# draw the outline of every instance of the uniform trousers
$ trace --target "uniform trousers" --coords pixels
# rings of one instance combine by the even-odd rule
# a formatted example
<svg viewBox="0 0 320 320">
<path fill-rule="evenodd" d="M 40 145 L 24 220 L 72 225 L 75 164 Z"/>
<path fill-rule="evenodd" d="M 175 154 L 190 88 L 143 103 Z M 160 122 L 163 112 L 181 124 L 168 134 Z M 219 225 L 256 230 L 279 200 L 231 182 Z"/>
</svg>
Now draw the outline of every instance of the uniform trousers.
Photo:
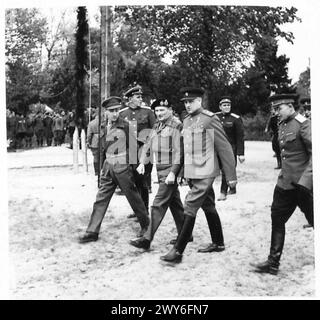
<svg viewBox="0 0 320 320">
<path fill-rule="evenodd" d="M 215 196 L 214 191 L 212 185 L 214 181 L 214 176 L 209 178 L 199 179 L 188 179 L 188 182 L 190 189 L 185 199 L 184 208 L 184 214 L 188 215 L 195 218 L 198 210 L 202 208 L 205 214 L 210 232 L 212 242 L 218 245 L 223 245 L 224 241 L 222 227 L 220 219 L 217 211 L 215 205 Z"/>
<path fill-rule="evenodd" d="M 148 213 L 135 184 L 133 177 L 133 170 L 131 166 L 126 164 L 110 164 L 105 160 L 101 173 L 100 180 L 100 186 L 93 206 L 93 210 L 87 230 L 87 232 L 99 233 L 101 224 L 117 185 L 120 187 L 127 199 L 131 207 L 135 213 L 142 228 L 146 228 L 149 222 Z"/>
<path fill-rule="evenodd" d="M 151 207 L 151 219 L 150 224 L 146 233 L 144 237 L 152 242 L 154 236 L 164 217 L 168 208 L 170 208 L 177 230 L 178 235 L 182 227 L 184 216 L 183 212 L 184 212 L 183 206 L 181 201 L 180 194 L 178 187 L 177 182 L 168 185 L 159 179 L 159 188 L 157 193 L 154 199 L 153 205 Z"/>
<path fill-rule="evenodd" d="M 282 253 L 285 239 L 285 225 L 297 207 L 299 207 L 304 214 L 309 224 L 312 226 L 314 225 L 313 215 L 313 198 L 311 193 L 303 192 L 297 188 L 288 190 L 276 186 L 274 190 L 272 206 L 271 207 L 272 232 L 271 237 L 271 241 L 270 254 L 268 259 L 272 262 L 278 264 Z"/>
</svg>

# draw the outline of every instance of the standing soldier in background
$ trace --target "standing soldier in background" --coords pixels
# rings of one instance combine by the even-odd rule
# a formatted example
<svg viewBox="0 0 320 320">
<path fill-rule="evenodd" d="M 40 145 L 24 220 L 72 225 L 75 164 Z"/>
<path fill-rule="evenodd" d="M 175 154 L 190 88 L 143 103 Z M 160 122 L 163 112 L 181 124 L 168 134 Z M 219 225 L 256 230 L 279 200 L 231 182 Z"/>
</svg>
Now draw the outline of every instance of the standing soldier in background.
<svg viewBox="0 0 320 320">
<path fill-rule="evenodd" d="M 34 130 L 36 137 L 37 141 L 37 145 L 38 147 L 43 146 L 44 130 L 43 116 L 40 111 L 38 111 L 34 119 Z"/>
<path fill-rule="evenodd" d="M 34 133 L 34 118 L 32 113 L 29 113 L 26 117 L 26 146 L 27 148 L 31 148 L 32 146 L 32 140 Z"/>
<path fill-rule="evenodd" d="M 89 122 L 87 130 L 87 145 L 90 149 L 92 153 L 93 157 L 93 161 L 94 171 L 96 176 L 98 175 L 100 170 L 99 165 L 99 121 L 98 112 L 94 118 L 94 115 L 93 116 L 94 119 Z M 100 135 L 100 139 L 104 139 L 105 137 L 106 114 L 106 110 L 103 106 L 101 109 L 101 122 Z M 105 159 L 105 154 L 104 152 L 100 152 L 100 164 L 102 165 Z"/>
<path fill-rule="evenodd" d="M 285 237 L 285 225 L 295 210 L 297 206 L 301 209 L 310 225 L 313 227 L 313 192 L 312 169 L 312 153 L 311 130 L 311 121 L 295 111 L 295 105 L 297 101 L 297 95 L 291 94 L 280 94 L 269 97 L 273 107 L 279 109 L 280 120 L 279 129 L 279 137 L 282 160 L 282 168 L 276 185 L 274 191 L 271 212 L 272 227 L 270 252 L 268 258 L 265 262 L 255 264 L 251 264 L 256 272 L 263 273 L 277 274 L 284 245 Z"/>
<path fill-rule="evenodd" d="M 70 149 L 73 149 L 73 136 L 75 129 L 75 122 L 74 120 L 75 114 L 74 110 L 73 110 L 69 112 L 67 116 L 67 129 L 69 136 L 70 145 Z"/>
<path fill-rule="evenodd" d="M 6 116 L 7 125 L 7 129 L 8 151 L 12 151 L 15 150 L 16 146 L 16 135 L 17 123 L 17 119 L 14 111 L 10 111 L 8 108 L 6 111 L 7 118 Z"/>
<path fill-rule="evenodd" d="M 143 145 L 146 141 L 147 137 L 151 130 L 156 120 L 154 113 L 150 108 L 141 106 L 142 102 L 142 87 L 138 85 L 128 90 L 124 95 L 128 100 L 128 107 L 126 107 L 120 111 L 120 116 L 129 122 L 138 143 L 138 152 L 136 160 L 136 167 L 138 163 L 139 154 L 139 150 Z M 134 169 L 135 181 L 138 189 L 145 204 L 147 210 L 148 210 L 149 202 L 148 175 L 150 175 L 152 170 L 152 163 L 150 163 L 146 166 L 145 175 L 139 175 Z M 135 213 L 128 215 L 128 218 L 132 218 L 136 217 Z"/>
<path fill-rule="evenodd" d="M 49 112 L 46 112 L 44 115 L 43 124 L 44 122 L 44 133 L 46 141 L 47 146 L 51 146 L 52 145 L 53 131 L 53 121 L 52 117 Z"/>
<path fill-rule="evenodd" d="M 309 97 L 305 97 L 307 98 L 303 98 L 300 100 L 301 106 L 302 111 L 303 109 L 302 116 L 303 114 L 306 118 L 311 119 L 311 101 Z"/>
<path fill-rule="evenodd" d="M 231 113 L 231 99 L 229 96 L 225 96 L 220 99 L 219 106 L 221 112 L 216 113 L 220 120 L 226 133 L 228 139 L 232 147 L 236 164 L 237 162 L 237 156 L 240 163 L 245 162 L 244 151 L 244 129 L 242 121 L 239 115 Z M 229 187 L 226 181 L 225 173 L 222 168 L 222 172 L 220 194 L 218 201 L 222 200 L 226 200 L 228 189 Z M 236 187 L 232 188 L 230 186 L 229 194 L 236 194 Z"/>
<path fill-rule="evenodd" d="M 18 115 L 17 118 L 16 128 L 16 132 L 17 148 L 23 148 L 23 140 L 25 139 L 26 131 L 26 120 L 24 116 L 22 115 Z"/>
<path fill-rule="evenodd" d="M 112 96 L 106 99 L 101 105 L 107 109 L 107 114 L 108 122 L 105 129 L 106 135 L 104 140 L 103 147 L 106 153 L 106 159 L 104 162 L 100 178 L 100 186 L 94 203 L 90 221 L 85 234 L 79 238 L 79 243 L 85 243 L 98 240 L 101 224 L 109 205 L 111 199 L 118 184 L 125 195 L 131 207 L 137 215 L 141 228 L 138 236 L 142 236 L 146 231 L 149 224 L 148 212 L 143 202 L 133 179 L 133 167 L 129 161 L 130 157 L 129 140 L 130 131 L 128 122 L 119 116 L 119 112 L 121 107 L 121 98 Z"/>
<path fill-rule="evenodd" d="M 278 138 L 279 120 L 280 122 L 278 111 L 272 107 L 271 108 L 271 115 L 267 124 L 265 131 L 270 133 L 272 137 L 272 148 L 275 153 L 277 160 L 277 167 L 274 169 L 281 169 L 281 155 L 279 142 Z"/>
<path fill-rule="evenodd" d="M 158 99 L 152 103 L 151 108 L 155 110 L 157 120 L 149 137 L 147 142 L 142 148 L 142 152 L 137 170 L 139 174 L 143 174 L 145 169 L 145 165 L 153 160 L 153 155 L 155 155 L 159 187 L 153 203 L 151 207 L 151 220 L 147 231 L 144 236 L 130 241 L 130 245 L 148 250 L 156 232 L 162 221 L 169 207 L 174 219 L 178 234 L 181 230 L 184 216 L 183 213 L 184 209 L 181 200 L 177 181 L 177 177 L 183 165 L 183 144 L 181 132 L 182 128 L 181 122 L 172 115 L 172 108 L 167 99 Z"/>
<path fill-rule="evenodd" d="M 56 114 L 53 120 L 53 127 L 54 141 L 54 145 L 56 146 L 60 146 L 62 143 L 62 139 L 64 126 L 63 119 L 59 113 L 56 113 Z"/>
<path fill-rule="evenodd" d="M 183 125 L 184 161 L 184 177 L 188 179 L 190 189 L 185 199 L 184 210 L 185 217 L 181 231 L 174 246 L 166 255 L 161 257 L 162 260 L 175 263 L 181 262 L 184 250 L 191 237 L 195 222 L 198 210 L 202 208 L 205 214 L 210 232 L 212 243 L 198 250 L 198 252 L 206 253 L 211 252 L 219 252 L 224 250 L 224 240 L 221 222 L 215 206 L 215 196 L 212 185 L 216 177 L 220 172 L 218 156 L 226 175 L 226 180 L 230 187 L 235 187 L 236 183 L 236 175 L 234 155 L 230 144 L 227 139 L 226 135 L 218 118 L 211 112 L 202 108 L 202 98 L 204 91 L 200 88 L 183 88 L 181 91 L 183 95 L 182 101 L 184 102 L 188 115 L 184 120 Z"/>
</svg>

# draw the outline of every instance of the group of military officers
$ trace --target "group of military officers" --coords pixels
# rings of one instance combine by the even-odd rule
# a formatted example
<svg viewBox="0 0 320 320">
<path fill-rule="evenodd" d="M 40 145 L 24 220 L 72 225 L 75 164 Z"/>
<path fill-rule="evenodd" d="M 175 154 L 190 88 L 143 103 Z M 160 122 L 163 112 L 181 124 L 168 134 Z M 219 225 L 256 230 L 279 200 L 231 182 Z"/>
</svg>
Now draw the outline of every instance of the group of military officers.
<svg viewBox="0 0 320 320">
<path fill-rule="evenodd" d="M 212 183 L 222 170 L 222 180 L 220 200 L 225 200 L 228 188 L 231 194 L 237 191 L 236 160 L 244 162 L 243 124 L 239 115 L 231 113 L 231 97 L 223 97 L 220 102 L 220 111 L 217 115 L 202 107 L 203 88 L 183 87 L 180 92 L 187 114 L 182 123 L 174 114 L 170 102 L 164 97 L 155 100 L 149 108 L 141 106 L 142 98 L 141 86 L 137 86 L 127 91 L 124 96 L 128 98 L 128 107 L 122 109 L 122 98 L 115 96 L 108 97 L 102 104 L 105 116 L 103 127 L 103 150 L 105 155 L 101 172 L 99 188 L 86 232 L 79 239 L 80 243 L 97 241 L 102 221 L 115 190 L 118 185 L 126 197 L 141 227 L 137 237 L 131 240 L 129 244 L 147 251 L 166 212 L 169 207 L 176 226 L 178 237 L 169 241 L 174 247 L 160 259 L 170 263 L 180 263 L 187 243 L 194 240 L 192 234 L 198 210 L 202 208 L 206 217 L 211 237 L 211 243 L 199 249 L 203 253 L 225 251 L 222 225 L 215 204 L 215 196 Z M 252 264 L 256 272 L 277 274 L 284 243 L 285 225 L 297 206 L 302 210 L 311 226 L 313 225 L 311 121 L 295 111 L 296 96 L 290 95 L 275 95 L 269 98 L 273 108 L 277 109 L 281 118 L 279 126 L 279 141 L 281 150 L 282 168 L 275 190 L 271 211 L 272 229 L 270 253 L 266 262 Z M 156 165 L 159 187 L 149 213 L 149 205 L 147 181 L 151 171 L 152 164 Z M 178 185 L 185 178 L 190 188 L 183 205 L 181 200 Z"/>
</svg>

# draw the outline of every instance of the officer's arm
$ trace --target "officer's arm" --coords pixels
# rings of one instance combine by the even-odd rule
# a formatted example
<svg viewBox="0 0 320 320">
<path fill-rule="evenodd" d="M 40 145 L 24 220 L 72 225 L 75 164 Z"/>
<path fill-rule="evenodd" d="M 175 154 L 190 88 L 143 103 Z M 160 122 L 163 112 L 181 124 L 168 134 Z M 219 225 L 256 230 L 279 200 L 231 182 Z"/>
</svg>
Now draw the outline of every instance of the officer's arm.
<svg viewBox="0 0 320 320">
<path fill-rule="evenodd" d="M 182 124 L 178 124 L 180 125 L 175 128 L 174 127 L 173 140 L 173 152 L 171 172 L 173 172 L 176 177 L 179 173 L 183 165 L 184 161 L 184 155 L 183 140 L 183 136 L 181 132 L 183 127 Z"/>
<path fill-rule="evenodd" d="M 309 161 L 307 166 L 302 175 L 298 183 L 300 185 L 306 188 L 311 191 L 312 191 L 313 187 L 312 178 L 313 173 L 312 170 L 312 150 L 311 129 L 311 124 L 310 120 L 305 120 L 302 124 L 300 128 L 300 135 L 304 144 L 305 148 L 306 151 L 309 157 Z"/>
<path fill-rule="evenodd" d="M 235 125 L 237 149 L 237 155 L 244 155 L 244 127 L 241 118 L 239 118 L 235 120 Z"/>
<path fill-rule="evenodd" d="M 235 161 L 233 151 L 231 145 L 228 140 L 221 124 L 217 119 L 213 118 L 211 122 L 210 130 L 208 130 L 211 137 L 214 142 L 214 147 L 217 154 L 221 161 L 222 166 L 226 176 L 226 181 L 233 181 L 237 180 L 236 173 L 235 165 Z M 214 131 L 213 133 L 212 128 Z"/>
</svg>

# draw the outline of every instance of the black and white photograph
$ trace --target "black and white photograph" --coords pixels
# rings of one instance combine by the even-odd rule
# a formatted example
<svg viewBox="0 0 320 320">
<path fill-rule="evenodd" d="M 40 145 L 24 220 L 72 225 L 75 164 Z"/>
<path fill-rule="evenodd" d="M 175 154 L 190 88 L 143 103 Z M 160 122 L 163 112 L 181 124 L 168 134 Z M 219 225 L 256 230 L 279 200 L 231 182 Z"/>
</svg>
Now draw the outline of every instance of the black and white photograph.
<svg viewBox="0 0 320 320">
<path fill-rule="evenodd" d="M 319 39 L 320 4 L 316 1 L 293 1 L 171 2 L 60 1 L 56 3 L 5 1 L 1 14 L 2 61 L 1 110 L 1 227 L 1 299 L 18 300 L 53 300 L 248 299 L 316 299 L 319 294 L 318 234 L 319 190 L 317 162 L 319 158 L 319 109 L 318 105 Z"/>
</svg>

